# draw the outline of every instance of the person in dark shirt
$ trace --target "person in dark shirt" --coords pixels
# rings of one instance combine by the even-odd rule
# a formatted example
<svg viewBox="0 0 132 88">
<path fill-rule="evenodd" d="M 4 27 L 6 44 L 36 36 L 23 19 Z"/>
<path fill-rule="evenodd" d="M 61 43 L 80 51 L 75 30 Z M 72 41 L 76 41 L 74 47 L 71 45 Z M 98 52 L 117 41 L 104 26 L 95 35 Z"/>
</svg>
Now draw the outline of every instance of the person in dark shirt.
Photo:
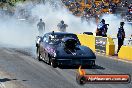
<svg viewBox="0 0 132 88">
<path fill-rule="evenodd" d="M 44 32 L 45 28 L 45 24 L 42 20 L 41 18 L 37 25 L 38 31 L 39 31 L 39 35 L 42 35 Z"/>
<path fill-rule="evenodd" d="M 128 4 L 127 0 L 126 0 L 124 4 L 125 8 L 126 6 L 127 8 Z"/>
<path fill-rule="evenodd" d="M 81 5 L 77 2 L 76 1 L 75 5 L 77 9 L 78 11 Z"/>
<path fill-rule="evenodd" d="M 105 24 L 105 20 L 103 18 L 99 24 L 98 23 L 97 29 L 96 36 L 100 36 L 107 37 L 107 33 L 106 35 L 108 29 L 107 26 L 109 24 Z"/>
<path fill-rule="evenodd" d="M 125 34 L 124 27 L 123 29 L 124 23 L 125 22 L 120 22 L 120 28 L 119 26 L 117 35 L 118 41 L 118 48 L 117 53 L 118 53 L 120 49 L 124 42 Z"/>
<path fill-rule="evenodd" d="M 66 32 L 66 27 L 67 29 L 68 25 L 64 23 L 63 19 L 57 26 L 59 31 L 62 32 Z"/>
</svg>

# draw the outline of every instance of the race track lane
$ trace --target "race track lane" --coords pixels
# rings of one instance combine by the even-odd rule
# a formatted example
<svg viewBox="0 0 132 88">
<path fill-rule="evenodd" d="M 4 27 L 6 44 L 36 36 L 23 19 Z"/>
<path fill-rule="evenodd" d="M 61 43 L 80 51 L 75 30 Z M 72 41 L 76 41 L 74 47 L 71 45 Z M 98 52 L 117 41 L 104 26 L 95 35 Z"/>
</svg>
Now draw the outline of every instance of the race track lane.
<svg viewBox="0 0 132 88">
<path fill-rule="evenodd" d="M 10 74 L 12 74 L 11 78 L 7 78 L 9 79 L 18 79 L 15 81 L 17 81 L 21 82 L 22 86 L 23 84 L 25 88 L 132 88 L 132 83 L 128 84 L 87 84 L 83 86 L 78 85 L 76 82 L 76 68 L 53 68 L 43 62 L 40 62 L 35 59 L 34 56 L 30 55 L 28 51 L 23 50 L 19 49 L 4 48 L 0 48 L 0 70 L 4 71 Z M 94 69 L 87 67 L 86 69 L 87 73 L 92 74 L 90 73 L 99 74 L 109 74 L 113 73 L 115 74 L 126 73 L 132 75 L 132 64 L 127 63 L 110 59 L 105 57 L 99 56 L 97 56 L 96 65 Z M 13 80 L 9 80 L 11 81 Z"/>
</svg>

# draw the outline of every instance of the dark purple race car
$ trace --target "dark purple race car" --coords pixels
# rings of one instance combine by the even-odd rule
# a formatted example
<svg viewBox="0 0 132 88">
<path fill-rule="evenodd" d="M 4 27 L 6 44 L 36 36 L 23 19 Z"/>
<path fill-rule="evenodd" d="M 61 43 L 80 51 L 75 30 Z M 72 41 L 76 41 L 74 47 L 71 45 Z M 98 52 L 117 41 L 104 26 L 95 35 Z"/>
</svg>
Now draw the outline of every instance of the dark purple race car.
<svg viewBox="0 0 132 88">
<path fill-rule="evenodd" d="M 79 41 L 77 35 L 72 33 L 68 33 L 54 32 L 49 32 L 51 33 L 47 33 L 42 37 L 38 36 L 37 39 L 36 43 L 37 51 L 37 57 L 40 62 L 42 60 L 54 67 L 61 66 L 59 65 L 67 66 L 65 65 L 72 66 L 77 66 L 75 65 L 80 66 L 78 65 L 86 66 L 88 65 L 93 66 L 95 65 L 95 61 L 96 57 L 92 50 L 89 48 L 85 46 L 81 46 Z"/>
</svg>

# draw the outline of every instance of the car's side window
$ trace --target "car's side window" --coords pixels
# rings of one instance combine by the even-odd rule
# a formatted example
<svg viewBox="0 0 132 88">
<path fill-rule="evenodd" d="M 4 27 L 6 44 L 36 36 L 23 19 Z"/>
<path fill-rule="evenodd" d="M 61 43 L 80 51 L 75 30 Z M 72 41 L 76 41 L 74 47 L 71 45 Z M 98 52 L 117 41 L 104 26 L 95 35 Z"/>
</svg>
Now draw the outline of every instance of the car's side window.
<svg viewBox="0 0 132 88">
<path fill-rule="evenodd" d="M 48 35 L 46 35 L 48 34 L 44 35 L 43 40 L 43 42 L 48 43 Z"/>
<path fill-rule="evenodd" d="M 51 41 L 51 35 L 49 35 L 47 36 L 48 42 L 49 44 Z"/>
</svg>

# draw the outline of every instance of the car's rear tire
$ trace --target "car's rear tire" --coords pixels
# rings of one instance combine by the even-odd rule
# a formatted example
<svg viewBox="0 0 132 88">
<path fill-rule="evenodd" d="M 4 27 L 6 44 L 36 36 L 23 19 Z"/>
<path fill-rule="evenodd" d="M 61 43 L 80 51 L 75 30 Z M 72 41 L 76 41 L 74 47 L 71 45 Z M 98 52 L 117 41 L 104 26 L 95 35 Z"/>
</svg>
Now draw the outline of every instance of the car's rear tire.
<svg viewBox="0 0 132 88">
<path fill-rule="evenodd" d="M 92 66 L 94 67 L 95 66 L 95 62 L 94 60 Z"/>
<path fill-rule="evenodd" d="M 93 62 L 90 64 L 84 65 L 84 67 L 94 68 L 95 66 L 95 61 L 91 61 Z"/>
<path fill-rule="evenodd" d="M 56 61 L 55 60 L 51 58 L 50 61 L 50 65 L 54 68 L 58 67 L 57 66 Z"/>
<path fill-rule="evenodd" d="M 95 61 L 93 61 L 91 67 L 91 68 L 95 68 Z"/>
</svg>

